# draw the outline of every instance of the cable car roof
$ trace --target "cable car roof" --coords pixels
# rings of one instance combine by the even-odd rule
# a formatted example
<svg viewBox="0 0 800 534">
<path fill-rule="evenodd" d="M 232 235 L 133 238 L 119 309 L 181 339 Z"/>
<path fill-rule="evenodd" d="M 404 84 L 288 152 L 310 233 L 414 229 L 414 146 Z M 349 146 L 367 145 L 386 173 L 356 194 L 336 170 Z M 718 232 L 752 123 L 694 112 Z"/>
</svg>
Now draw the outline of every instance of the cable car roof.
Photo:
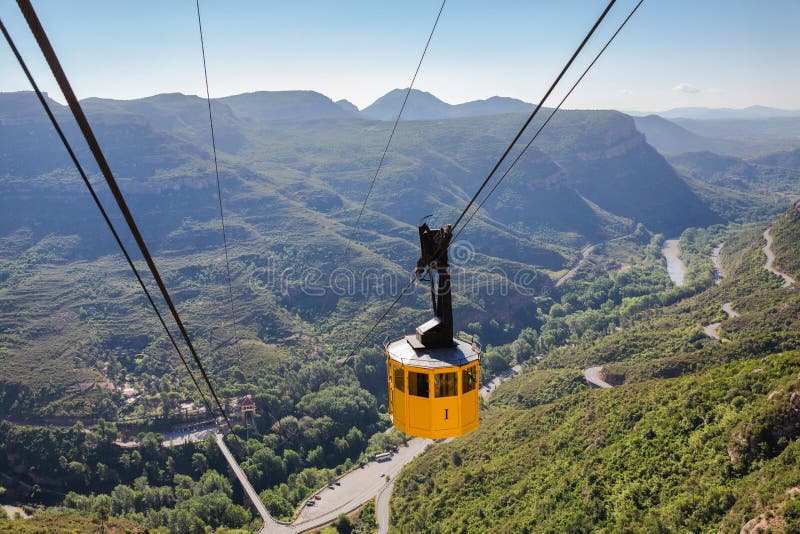
<svg viewBox="0 0 800 534">
<path fill-rule="evenodd" d="M 454 345 L 450 347 L 436 348 L 428 348 L 418 342 L 414 335 L 408 335 L 386 345 L 386 351 L 391 359 L 403 365 L 429 369 L 444 369 L 459 366 L 463 366 L 478 360 L 481 354 L 471 345 L 458 339 L 454 339 Z"/>
</svg>

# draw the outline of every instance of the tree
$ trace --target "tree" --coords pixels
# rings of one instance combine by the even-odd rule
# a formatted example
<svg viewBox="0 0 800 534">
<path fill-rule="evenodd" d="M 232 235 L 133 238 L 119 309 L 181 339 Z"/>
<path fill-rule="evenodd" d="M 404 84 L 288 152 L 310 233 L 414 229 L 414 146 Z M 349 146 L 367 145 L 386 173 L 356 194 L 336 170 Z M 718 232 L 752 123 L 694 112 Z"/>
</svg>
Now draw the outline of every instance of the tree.
<svg viewBox="0 0 800 534">
<path fill-rule="evenodd" d="M 171 474 L 174 475 L 176 471 L 175 462 L 174 458 L 170 456 L 170 457 L 167 458 L 166 465 L 166 471 Z"/>
<path fill-rule="evenodd" d="M 369 500 L 364 506 L 359 513 L 355 522 L 353 522 L 353 534 L 372 534 L 377 531 L 378 527 L 374 500 Z"/>
<path fill-rule="evenodd" d="M 271 515 L 275 517 L 279 517 L 288 516 L 292 514 L 294 510 L 292 505 L 288 502 L 286 498 L 277 491 L 273 490 L 264 490 L 259 496 L 259 497 Z"/>
<path fill-rule="evenodd" d="M 111 509 L 115 515 L 123 515 L 135 511 L 135 505 L 136 495 L 133 489 L 126 485 L 117 485 L 114 489 L 111 494 L 112 505 Z"/>
<path fill-rule="evenodd" d="M 98 509 L 97 514 L 100 521 L 101 527 L 101 532 L 105 532 L 105 523 L 108 519 L 109 515 L 109 508 L 105 505 L 101 505 Z"/>
<path fill-rule="evenodd" d="M 230 502 L 226 508 L 224 520 L 224 525 L 237 528 L 242 527 L 251 521 L 252 517 L 251 512 L 242 506 Z"/>
<path fill-rule="evenodd" d="M 334 527 L 339 534 L 351 534 L 353 530 L 353 526 L 351 522 L 348 517 L 343 514 L 341 514 L 333 524 Z"/>
<path fill-rule="evenodd" d="M 206 456 L 199 452 L 197 452 L 192 455 L 191 465 L 194 472 L 200 475 L 208 470 L 208 462 Z"/>
<path fill-rule="evenodd" d="M 491 374 L 495 375 L 499 374 L 508 369 L 510 358 L 504 353 L 507 351 L 502 351 L 498 348 L 487 352 L 483 362 L 482 362 Z"/>
<path fill-rule="evenodd" d="M 309 464 L 316 466 L 322 465 L 324 458 L 324 451 L 322 446 L 318 446 L 309 452 L 306 459 Z"/>
<path fill-rule="evenodd" d="M 218 491 L 229 497 L 232 495 L 232 486 L 228 480 L 216 471 L 212 470 L 208 470 L 202 475 L 197 486 L 199 495 L 207 495 L 213 492 Z"/>
</svg>

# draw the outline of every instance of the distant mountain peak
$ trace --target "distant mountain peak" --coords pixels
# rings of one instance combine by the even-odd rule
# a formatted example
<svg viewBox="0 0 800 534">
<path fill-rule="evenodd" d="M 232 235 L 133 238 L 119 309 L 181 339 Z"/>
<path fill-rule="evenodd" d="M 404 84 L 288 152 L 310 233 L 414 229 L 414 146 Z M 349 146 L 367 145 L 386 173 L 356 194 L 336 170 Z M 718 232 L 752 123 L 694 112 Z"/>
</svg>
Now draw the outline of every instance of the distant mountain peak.
<svg viewBox="0 0 800 534">
<path fill-rule="evenodd" d="M 36 95 L 33 91 L 18 91 L 14 92 L 0 92 L 0 118 L 7 120 L 12 120 L 18 118 L 26 118 L 31 115 L 46 121 L 46 117 L 41 110 L 41 106 Z M 57 113 L 64 108 L 61 104 L 51 99 L 47 92 L 43 92 L 44 97 L 47 102 L 53 111 Z"/>
<path fill-rule="evenodd" d="M 358 116 L 351 110 L 347 110 L 319 92 L 308 90 L 289 90 L 285 91 L 258 91 L 220 98 L 215 100 L 228 105 L 239 118 L 257 121 L 269 120 L 339 118 L 353 117 Z"/>
<path fill-rule="evenodd" d="M 430 93 L 422 90 L 412 89 L 402 116 L 402 120 L 434 120 L 469 117 L 522 112 L 529 112 L 534 105 L 514 98 L 498 96 L 493 96 L 483 100 L 476 100 L 459 104 L 450 104 Z M 393 89 L 378 99 L 372 104 L 361 111 L 362 115 L 372 119 L 385 120 L 392 120 L 396 118 L 408 88 L 404 89 Z"/>
<path fill-rule="evenodd" d="M 360 111 L 356 106 L 346 99 L 340 99 L 335 102 L 336 105 L 348 112 L 357 113 Z"/>
</svg>

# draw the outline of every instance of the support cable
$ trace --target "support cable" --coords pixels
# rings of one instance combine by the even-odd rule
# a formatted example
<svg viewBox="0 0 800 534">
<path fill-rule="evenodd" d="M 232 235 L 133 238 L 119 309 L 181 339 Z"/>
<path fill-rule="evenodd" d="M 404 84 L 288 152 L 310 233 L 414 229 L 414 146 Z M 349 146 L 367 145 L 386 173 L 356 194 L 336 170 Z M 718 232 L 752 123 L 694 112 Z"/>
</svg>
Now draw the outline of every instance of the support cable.
<svg viewBox="0 0 800 534">
<path fill-rule="evenodd" d="M 545 94 L 490 172 L 452 226 L 454 230 L 469 210 L 524 132 L 543 106 L 545 102 L 561 80 L 613 6 L 617 0 L 610 0 L 603 11 Z M 416 278 L 412 278 L 408 286 L 379 318 L 369 331 L 340 363 L 346 363 L 397 303 L 407 289 L 412 285 Z M 614 35 L 615 37 L 643 1 L 639 2 Z M 603 49 L 607 48 L 610 43 L 610 40 Z M 581 77 L 581 79 L 586 75 L 587 69 Z M 591 64 L 597 61 L 599 54 Z M 575 84 L 570 92 L 578 85 Z M 519 159 L 518 155 L 514 163 Z M 442 252 L 437 251 L 437 255 Z"/>
<path fill-rule="evenodd" d="M 378 176 L 383 164 L 389 148 L 394 136 L 418 74 L 438 24 L 440 18 L 447 0 L 443 0 L 424 48 L 413 76 L 410 84 L 407 89 L 401 106 L 392 128 L 367 192 L 364 199 L 355 223 L 346 245 L 343 257 L 346 264 L 350 249 L 356 233 L 360 226 L 360 222 L 364 213 L 367 203 L 372 193 Z"/>
<path fill-rule="evenodd" d="M 579 45 L 552 84 L 513 139 L 462 212 L 452 226 L 455 230 L 467 212 L 491 179 L 522 135 L 542 107 L 547 99 L 561 80 L 613 6 L 617 0 L 610 0 L 607 5 L 590 30 Z"/>
<path fill-rule="evenodd" d="M 391 130 L 377 167 L 373 176 L 354 225 L 348 239 L 343 256 L 344 264 L 348 261 L 349 254 L 355 235 L 359 228 L 366 206 L 374 188 L 377 179 L 409 98 L 441 16 L 447 1 L 442 0 L 442 2 L 427 40 L 410 83 L 405 93 L 404 98 Z M 337 360 L 338 364 L 342 365 L 348 362 L 382 321 L 405 294 L 414 284 L 416 280 L 415 275 L 388 308 L 345 358 Z"/>
<path fill-rule="evenodd" d="M 196 0 L 197 17 L 200 37 L 203 66 L 209 122 L 218 197 L 219 210 L 223 240 L 225 260 L 231 319 L 233 334 L 233 343 L 236 348 L 240 361 L 242 358 L 241 349 L 238 342 L 236 312 L 232 288 L 228 247 L 221 188 L 213 119 L 207 71 L 203 32 L 200 9 L 199 0 Z"/>
<path fill-rule="evenodd" d="M 569 97 L 614 40 L 645 0 L 639 0 L 611 37 L 608 40 L 584 71 L 538 129 L 523 149 L 514 159 L 509 166 L 460 228 L 451 241 L 455 242 L 461 233 L 474 217 L 488 199 L 494 192 L 516 164 L 529 148 Z"/>
<path fill-rule="evenodd" d="M 140 274 L 103 206 L 84 170 L 43 95 L 9 33 L 0 19 L 0 29 L 26 76 L 69 155 L 91 195 L 103 218 L 147 298 L 150 305 L 154 311 L 169 339 L 179 356 L 210 415 L 213 415 L 213 410 L 205 394 L 198 383 L 196 378 L 172 334 L 166 324 Z"/>
<path fill-rule="evenodd" d="M 189 335 L 158 270 L 105 157 L 77 98 L 32 5 L 30 0 L 17 0 L 18 5 L 30 28 L 47 62 L 100 169 L 157 284 L 204 380 L 210 391 L 214 400 L 230 431 L 233 429 L 227 414 L 190 339 Z"/>
<path fill-rule="evenodd" d="M 406 293 L 415 283 L 418 276 L 414 275 L 406 286 L 401 291 L 390 305 L 349 353 L 347 356 L 337 361 L 340 365 L 344 365 L 346 363 L 353 357 L 355 353 L 369 337 L 383 320 L 391 311 Z"/>
</svg>

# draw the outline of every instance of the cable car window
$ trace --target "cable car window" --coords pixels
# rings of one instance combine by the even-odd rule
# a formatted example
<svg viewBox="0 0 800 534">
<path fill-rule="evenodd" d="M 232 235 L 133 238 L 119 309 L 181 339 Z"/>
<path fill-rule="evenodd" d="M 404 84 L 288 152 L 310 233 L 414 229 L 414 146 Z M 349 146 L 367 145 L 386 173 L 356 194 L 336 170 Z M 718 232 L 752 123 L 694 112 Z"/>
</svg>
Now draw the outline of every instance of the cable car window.
<svg viewBox="0 0 800 534">
<path fill-rule="evenodd" d="M 440 373 L 434 375 L 434 389 L 435 397 L 448 397 L 457 395 L 457 375 L 454 371 L 450 373 Z"/>
<path fill-rule="evenodd" d="M 473 366 L 463 370 L 462 379 L 462 393 L 466 393 L 475 389 L 476 385 L 476 368 L 477 367 Z"/>
<path fill-rule="evenodd" d="M 409 394 L 412 395 L 422 397 L 429 397 L 429 383 L 428 374 L 409 371 L 408 375 L 409 387 Z"/>
<path fill-rule="evenodd" d="M 400 367 L 392 366 L 394 377 L 394 385 L 395 389 L 401 392 L 405 392 L 405 383 L 404 370 Z"/>
</svg>

